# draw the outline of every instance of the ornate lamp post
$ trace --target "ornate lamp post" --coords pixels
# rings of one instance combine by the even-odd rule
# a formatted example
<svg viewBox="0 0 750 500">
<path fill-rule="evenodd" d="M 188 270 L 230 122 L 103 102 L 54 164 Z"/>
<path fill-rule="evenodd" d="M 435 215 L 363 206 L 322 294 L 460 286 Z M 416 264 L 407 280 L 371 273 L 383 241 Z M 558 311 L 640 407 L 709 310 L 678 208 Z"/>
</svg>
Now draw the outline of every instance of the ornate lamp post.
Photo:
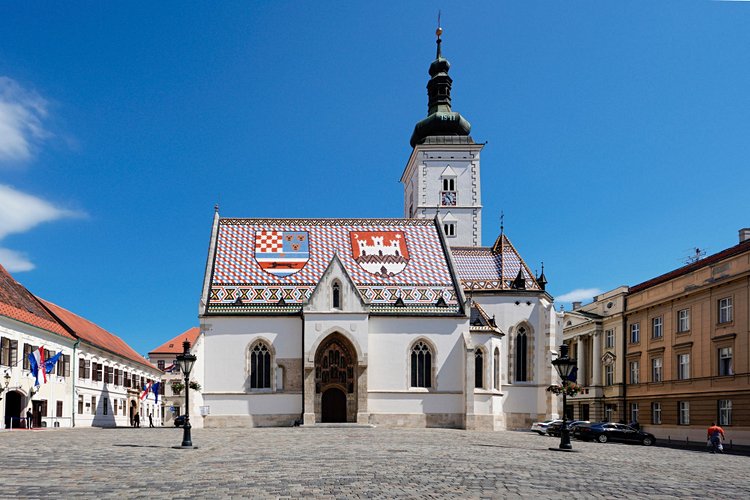
<svg viewBox="0 0 750 500">
<path fill-rule="evenodd" d="M 562 381 L 563 410 L 561 432 L 561 438 L 559 448 L 549 448 L 552 450 L 573 451 L 566 419 L 565 408 L 566 410 L 566 396 L 568 379 L 577 361 L 568 357 L 568 351 L 569 347 L 565 344 L 560 345 L 560 352 L 559 357 L 551 362 L 558 373 Z"/>
<path fill-rule="evenodd" d="M 0 392 L 0 396 L 5 392 L 8 388 L 10 383 L 11 377 L 8 371 L 6 371 L 4 375 L 3 380 L 4 386 L 1 388 Z M 1 396 L 0 400 L 3 400 Z"/>
<path fill-rule="evenodd" d="M 184 375 L 185 387 L 185 416 L 183 438 L 180 448 L 193 448 L 191 437 L 191 425 L 189 419 L 189 376 L 196 360 L 196 356 L 190 353 L 190 342 L 186 340 L 183 343 L 183 353 L 175 357 L 181 370 Z"/>
</svg>

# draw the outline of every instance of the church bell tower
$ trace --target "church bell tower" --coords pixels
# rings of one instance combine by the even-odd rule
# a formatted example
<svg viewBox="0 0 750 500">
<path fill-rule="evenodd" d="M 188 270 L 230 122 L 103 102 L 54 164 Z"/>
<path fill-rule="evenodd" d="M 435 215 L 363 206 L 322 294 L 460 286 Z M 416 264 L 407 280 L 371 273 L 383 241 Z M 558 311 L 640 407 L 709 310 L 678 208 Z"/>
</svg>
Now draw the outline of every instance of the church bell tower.
<svg viewBox="0 0 750 500">
<path fill-rule="evenodd" d="M 429 69 L 430 79 L 427 84 L 428 100 L 428 116 L 416 124 L 410 141 L 413 151 L 400 179 L 404 187 L 404 218 L 433 218 L 437 215 L 440 221 L 448 243 L 452 247 L 481 246 L 481 219 L 480 152 L 484 145 L 475 143 L 470 135 L 471 125 L 462 115 L 451 110 L 451 96 L 452 78 L 448 75 L 450 62 L 442 56 L 441 49 L 443 28 L 437 27 L 437 54 Z"/>
</svg>

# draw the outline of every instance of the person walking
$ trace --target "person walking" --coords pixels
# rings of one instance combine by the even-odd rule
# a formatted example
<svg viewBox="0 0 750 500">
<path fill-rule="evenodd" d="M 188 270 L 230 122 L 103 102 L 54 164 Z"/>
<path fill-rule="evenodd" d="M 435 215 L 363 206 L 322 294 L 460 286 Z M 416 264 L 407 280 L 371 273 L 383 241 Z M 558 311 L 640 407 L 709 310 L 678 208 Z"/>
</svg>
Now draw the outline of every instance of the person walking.
<svg viewBox="0 0 750 500">
<path fill-rule="evenodd" d="M 32 429 L 33 425 L 33 414 L 31 410 L 32 409 L 27 409 L 26 416 L 26 426 L 28 429 Z"/>
<path fill-rule="evenodd" d="M 134 416 L 134 427 L 136 428 L 140 428 L 140 417 L 138 412 L 136 412 Z"/>
<path fill-rule="evenodd" d="M 719 425 L 718 427 L 713 421 L 711 425 L 708 429 L 707 434 L 708 444 L 711 450 L 711 453 L 720 452 L 718 453 L 723 453 L 723 447 L 722 442 L 725 438 L 725 434 L 723 429 Z"/>
<path fill-rule="evenodd" d="M 153 423 L 153 413 L 149 413 L 148 417 L 149 421 L 149 428 L 153 428 L 155 427 Z"/>
</svg>

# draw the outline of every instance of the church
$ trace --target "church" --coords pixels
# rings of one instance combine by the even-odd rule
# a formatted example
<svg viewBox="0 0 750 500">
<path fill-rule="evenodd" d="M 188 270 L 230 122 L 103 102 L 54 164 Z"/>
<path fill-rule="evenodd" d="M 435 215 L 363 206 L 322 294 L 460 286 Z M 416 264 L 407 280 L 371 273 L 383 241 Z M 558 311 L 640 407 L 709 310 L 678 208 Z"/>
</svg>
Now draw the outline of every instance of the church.
<svg viewBox="0 0 750 500">
<path fill-rule="evenodd" d="M 531 422 L 558 413 L 558 400 L 545 389 L 556 381 L 551 356 L 562 335 L 561 316 L 555 312 L 544 272 L 535 277 L 502 229 L 492 246 L 483 248 L 480 158 L 483 145 L 472 140 L 470 123 L 451 107 L 450 63 L 441 54 L 441 28 L 437 30 L 437 56 L 429 67 L 428 116 L 416 125 L 410 141 L 413 149 L 401 176 L 404 192 L 404 219 L 283 219 L 229 218 L 214 214 L 199 313 L 204 363 L 202 424 L 207 427 L 308 425 L 342 422 L 398 427 L 441 427 L 491 430 L 528 428 Z"/>
</svg>

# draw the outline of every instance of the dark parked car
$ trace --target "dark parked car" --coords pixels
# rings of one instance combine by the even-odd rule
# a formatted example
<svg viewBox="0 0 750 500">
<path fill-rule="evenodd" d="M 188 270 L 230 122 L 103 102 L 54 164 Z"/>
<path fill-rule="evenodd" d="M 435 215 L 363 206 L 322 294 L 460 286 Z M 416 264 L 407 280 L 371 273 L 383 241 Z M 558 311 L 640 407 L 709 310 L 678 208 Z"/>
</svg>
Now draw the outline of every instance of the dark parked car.
<svg viewBox="0 0 750 500">
<path fill-rule="evenodd" d="M 656 441 L 654 435 L 623 424 L 611 423 L 604 422 L 590 425 L 581 425 L 576 427 L 573 434 L 575 438 L 583 440 L 595 440 L 601 443 L 605 443 L 609 441 L 616 441 L 632 443 L 639 443 L 648 446 L 653 445 Z"/>
<path fill-rule="evenodd" d="M 184 426 L 185 422 L 185 415 L 181 415 L 177 417 L 176 417 L 174 421 L 175 428 L 176 427 L 180 427 Z"/>
<path fill-rule="evenodd" d="M 554 422 L 547 426 L 546 430 L 547 434 L 551 436 L 560 437 L 561 433 L 562 422 L 563 421 L 559 420 Z M 577 420 L 568 420 L 567 423 L 568 428 L 572 435 L 575 428 L 579 425 L 585 424 L 589 424 L 589 421 Z"/>
</svg>

